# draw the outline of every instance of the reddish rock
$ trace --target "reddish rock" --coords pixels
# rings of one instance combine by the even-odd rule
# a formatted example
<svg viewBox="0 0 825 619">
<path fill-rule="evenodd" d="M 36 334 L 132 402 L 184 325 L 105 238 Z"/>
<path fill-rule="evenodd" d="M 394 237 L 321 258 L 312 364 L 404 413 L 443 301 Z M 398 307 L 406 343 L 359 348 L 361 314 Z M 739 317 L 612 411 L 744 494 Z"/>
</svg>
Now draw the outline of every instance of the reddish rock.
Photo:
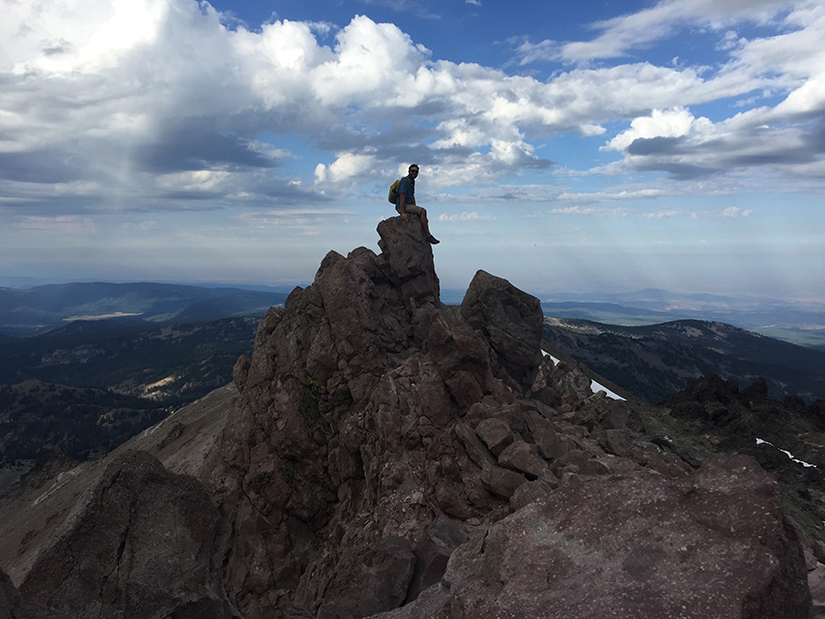
<svg viewBox="0 0 825 619">
<path fill-rule="evenodd" d="M 399 216 L 381 222 L 378 227 L 378 232 L 381 237 L 379 244 L 390 268 L 394 282 L 402 291 L 405 303 L 409 303 L 411 307 L 419 306 L 423 303 L 440 303 L 440 286 L 435 272 L 432 249 L 426 238 L 419 221 L 412 217 L 405 221 Z"/>
<path fill-rule="evenodd" d="M 259 324 L 252 356 L 239 359 L 233 374 L 238 393 L 221 423 L 222 432 L 207 457 L 191 454 L 219 512 L 192 479 L 170 475 L 152 459 L 133 455 L 114 464 L 103 480 L 86 481 L 88 491 L 62 529 L 48 532 L 4 526 L 3 531 L 31 532 L 0 559 L 23 591 L 49 617 L 159 617 L 224 619 L 235 613 L 227 598 L 249 619 L 295 619 L 376 616 L 398 619 L 481 619 L 497 617 L 743 617 L 804 618 L 808 603 L 798 542 L 784 522 L 776 484 L 748 459 L 710 460 L 693 476 L 682 458 L 702 462 L 675 439 L 648 436 L 633 405 L 591 394 L 588 372 L 573 363 L 540 362 L 541 311 L 538 301 L 501 279 L 479 271 L 460 309 L 441 306 L 431 250 L 417 221 L 392 218 L 379 224 L 381 255 L 362 247 L 347 254 L 327 253 L 311 286 L 293 290 L 283 308 L 272 308 Z M 162 430 L 166 451 L 187 435 L 175 424 Z M 38 515 L 38 522 L 61 522 L 81 490 L 59 511 Z M 15 511 L 28 514 L 35 502 L 32 497 Z M 13 605 L 14 590 L 4 588 Z"/>
<path fill-rule="evenodd" d="M 481 474 L 481 480 L 487 489 L 501 498 L 509 500 L 520 486 L 528 481 L 527 479 L 519 473 L 510 469 L 498 467 L 490 467 L 484 469 Z"/>
<path fill-rule="evenodd" d="M 496 418 L 488 418 L 483 420 L 476 426 L 475 430 L 477 434 L 487 446 L 494 455 L 499 456 L 501 452 L 516 440 L 510 427 L 504 420 Z"/>
<path fill-rule="evenodd" d="M 513 509 L 518 510 L 532 502 L 547 498 L 552 491 L 559 486 L 559 481 L 549 472 L 543 479 L 530 481 L 519 486 L 510 499 L 510 504 Z"/>
<path fill-rule="evenodd" d="M 253 354 L 236 365 L 235 378 L 241 395 L 214 456 L 215 464 L 210 485 L 233 527 L 224 573 L 227 590 L 248 618 L 265 617 L 267 604 L 284 609 L 294 602 L 312 612 L 325 602 L 325 593 L 349 551 L 395 536 L 415 541 L 441 513 L 464 519 L 504 506 L 521 475 L 502 469 L 492 476 L 490 485 L 505 496 L 491 494 L 481 477 L 484 467 L 496 467 L 496 460 L 461 417 L 485 398 L 493 401 L 495 410 L 514 401 L 513 381 L 500 367 L 501 358 L 522 364 L 514 350 L 538 349 L 538 342 L 517 343 L 522 331 L 512 325 L 500 353 L 492 353 L 489 340 L 454 312 L 441 306 L 431 247 L 421 236 L 419 222 L 392 218 L 379 224 L 381 255 L 360 247 L 345 257 L 332 251 L 323 259 L 312 286 L 295 289 L 281 310 L 271 309 L 258 328 Z M 506 297 L 493 295 L 501 310 L 520 315 L 513 324 L 525 323 L 523 293 L 509 291 Z M 266 599 L 271 591 L 284 592 L 277 600 Z M 530 373 L 529 363 L 519 371 Z"/>
<path fill-rule="evenodd" d="M 560 438 L 553 426 L 552 422 L 539 413 L 535 411 L 528 410 L 525 414 L 525 418 L 533 439 L 539 451 L 544 458 L 551 461 L 561 457 L 567 453 L 568 449 L 567 443 Z"/>
<path fill-rule="evenodd" d="M 497 461 L 493 455 L 486 447 L 479 438 L 477 434 L 467 425 L 463 423 L 457 423 L 454 428 L 455 434 L 462 443 L 465 450 L 469 457 L 482 469 L 497 466 Z"/>
<path fill-rule="evenodd" d="M 448 589 L 433 590 L 426 600 L 428 607 L 419 614 L 415 606 L 383 615 L 387 618 L 448 616 L 452 619 L 491 619 L 505 616 L 576 619 L 603 617 L 634 619 L 688 618 L 797 619 L 808 617 L 811 601 L 801 549 L 793 528 L 783 519 L 777 483 L 748 456 L 709 458 L 694 475 L 669 481 L 654 473 L 642 471 L 554 491 L 548 500 L 534 502 L 491 527 L 487 533 L 455 551 L 444 579 Z"/>
<path fill-rule="evenodd" d="M 523 474 L 528 479 L 533 480 L 542 477 L 549 472 L 548 466 L 543 458 L 539 455 L 537 446 L 523 441 L 517 441 L 509 446 L 500 453 L 498 461 L 501 466 L 508 468 Z"/>
</svg>

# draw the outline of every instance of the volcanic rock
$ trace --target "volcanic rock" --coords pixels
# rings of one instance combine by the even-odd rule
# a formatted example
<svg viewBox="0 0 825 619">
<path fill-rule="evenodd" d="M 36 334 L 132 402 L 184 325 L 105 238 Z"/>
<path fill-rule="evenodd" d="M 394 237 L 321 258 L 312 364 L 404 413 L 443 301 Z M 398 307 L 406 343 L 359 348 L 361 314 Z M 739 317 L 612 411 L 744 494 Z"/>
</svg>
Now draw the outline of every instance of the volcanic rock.
<svg viewBox="0 0 825 619">
<path fill-rule="evenodd" d="M 532 384 L 542 359 L 540 347 L 543 323 L 543 316 L 538 299 L 519 290 L 506 280 L 491 275 L 483 271 L 478 271 L 470 284 L 461 305 L 460 312 L 465 321 L 484 336 L 502 367 L 522 388 L 529 388 Z"/>
<path fill-rule="evenodd" d="M 628 404 L 592 394 L 590 377 L 577 364 L 557 364 L 540 354 L 541 312 L 539 301 L 486 272 L 477 273 L 458 312 L 440 305 L 431 247 L 421 239 L 419 223 L 393 218 L 379 224 L 381 255 L 361 247 L 345 257 L 332 252 L 323 260 L 312 286 L 292 292 L 284 308 L 271 310 L 260 325 L 252 358 L 240 360 L 234 376 L 241 394 L 215 454 L 213 479 L 208 484 L 233 528 L 223 575 L 228 593 L 248 619 L 307 615 L 354 616 L 408 602 L 386 616 L 433 618 L 448 607 L 454 617 L 550 616 L 547 605 L 575 592 L 589 603 L 578 617 L 608 614 L 606 604 L 630 604 L 626 617 L 696 600 L 686 592 L 697 587 L 703 597 L 723 596 L 726 613 L 734 599 L 761 607 L 804 608 L 805 576 L 797 570 L 798 539 L 785 531 L 775 485 L 755 466 L 722 462 L 740 482 L 711 493 L 712 465 L 695 474 L 677 454 L 646 436 L 639 415 Z M 684 515 L 693 486 L 713 497 L 715 509 L 727 509 L 726 496 L 771 520 L 758 531 L 769 550 L 754 555 L 753 577 L 737 589 L 723 581 L 729 565 L 738 573 L 748 562 L 739 559 L 754 539 L 738 533 L 745 513 L 714 516 L 707 505 Z M 408 554 L 405 545 L 427 539 L 435 523 L 445 518 L 471 541 L 436 552 Z M 670 578 L 677 593 L 668 598 L 661 578 Z M 446 556 L 452 552 L 444 578 L 436 580 Z"/>
<path fill-rule="evenodd" d="M 380 615 L 384 619 L 414 618 L 489 619 L 500 617 L 533 617 L 545 619 L 590 619 L 594 617 L 616 617 L 640 619 L 729 617 L 787 619 L 807 618 L 811 603 L 804 562 L 793 527 L 782 516 L 778 484 L 747 456 L 710 459 L 692 476 L 668 482 L 650 471 L 640 471 L 553 492 L 552 496 L 529 504 L 454 551 L 441 585 L 403 609 Z"/>
<path fill-rule="evenodd" d="M 382 255 L 389 265 L 392 279 L 400 289 L 403 297 L 412 310 L 419 303 L 440 303 L 440 286 L 435 270 L 432 252 L 422 226 L 415 218 L 410 218 L 406 221 L 400 218 L 392 218 L 381 222 L 377 228 L 381 239 L 378 244 L 382 251 Z"/>
<path fill-rule="evenodd" d="M 777 483 L 749 458 L 706 458 L 656 426 L 648 411 L 643 419 L 633 402 L 617 402 L 591 390 L 591 376 L 575 362 L 556 363 L 540 353 L 541 309 L 538 301 L 503 280 L 479 271 L 459 309 L 441 305 L 432 247 L 423 238 L 420 222 L 396 217 L 379 223 L 381 254 L 361 247 L 344 256 L 332 251 L 323 260 L 311 286 L 295 288 L 282 308 L 271 308 L 258 326 L 252 356 L 238 359 L 212 438 L 195 443 L 191 426 L 170 423 L 157 432 L 154 449 L 193 477 L 173 475 L 146 453 L 112 456 L 105 475 L 94 478 L 61 529 L 51 531 L 51 545 L 40 548 L 47 529 L 5 527 L 19 537 L 25 561 L 0 558 L 37 617 L 234 617 L 239 612 L 245 619 L 315 619 L 372 616 L 410 619 L 484 619 L 486 617 L 806 617 L 810 601 L 799 538 L 782 511 Z M 68 487 L 82 488 L 80 466 L 65 473 L 65 484 L 45 485 L 36 500 L 46 504 Z M 735 416 L 721 409 L 743 403 L 727 385 L 713 392 L 729 399 L 719 407 L 720 419 Z M 65 511 L 55 511 L 47 522 L 64 521 Z"/>
<path fill-rule="evenodd" d="M 264 616 L 266 606 L 321 608 L 334 579 L 355 551 L 394 537 L 419 540 L 433 521 L 444 513 L 463 519 L 482 516 L 495 506 L 506 508 L 506 502 L 492 494 L 482 479 L 482 466 L 475 461 L 495 464 L 495 460 L 470 427 L 464 438 L 472 442 L 470 453 L 456 437 L 462 414 L 486 398 L 496 408 L 512 402 L 522 387 L 500 368 L 501 361 L 524 382 L 535 372 L 540 355 L 537 339 L 519 342 L 528 324 L 541 324 L 541 310 L 508 285 L 502 292 L 487 294 L 484 282 L 499 289 L 499 280 L 486 279 L 474 285 L 477 297 L 495 299 L 497 311 L 508 320 L 496 326 L 480 314 L 472 327 L 440 303 L 431 247 L 422 237 L 420 223 L 396 217 L 379 224 L 381 255 L 360 247 L 345 257 L 331 251 L 324 259 L 311 287 L 295 289 L 282 309 L 273 308 L 260 323 L 252 357 L 240 359 L 233 374 L 241 397 L 213 456 L 214 472 L 207 484 L 234 528 L 224 572 L 228 592 L 248 617 Z M 484 334 L 499 334 L 501 352 L 493 354 Z"/>
<path fill-rule="evenodd" d="M 20 587 L 21 594 L 32 609 L 32 616 L 45 619 L 70 617 L 76 619 L 135 617 L 198 617 L 224 619 L 239 616 L 224 595 L 220 577 L 220 565 L 224 550 L 220 515 L 202 487 L 194 478 L 168 473 L 157 459 L 144 452 L 128 452 L 110 465 L 98 483 L 87 492 L 68 517 L 52 546 L 41 553 Z"/>
<path fill-rule="evenodd" d="M 786 512 L 814 538 L 825 539 L 825 527 L 822 516 L 825 510 L 825 426 L 819 413 L 823 402 L 815 402 L 807 407 L 796 398 L 787 398 L 782 402 L 768 398 L 764 380 L 759 379 L 741 392 L 734 381 L 724 381 L 717 376 L 708 376 L 690 382 L 685 390 L 668 398 L 665 402 L 670 414 L 660 414 L 659 419 L 666 423 L 651 440 L 664 445 L 688 462 L 694 463 L 701 457 L 696 452 L 697 447 L 701 450 L 709 439 L 724 451 L 752 455 L 766 470 L 775 475 L 784 488 L 783 497 Z M 705 443 L 697 438 L 703 436 Z"/>
<path fill-rule="evenodd" d="M 443 515 L 435 519 L 427 529 L 424 536 L 419 540 L 414 549 L 416 560 L 415 571 L 408 590 L 407 597 L 408 602 L 415 599 L 423 590 L 439 582 L 446 570 L 449 558 L 455 549 L 469 540 L 469 536 L 456 521 Z"/>
<path fill-rule="evenodd" d="M 513 443 L 515 439 L 512 431 L 509 426 L 504 420 L 496 418 L 488 418 L 481 421 L 476 427 L 476 433 L 483 441 L 494 455 L 499 456 L 503 450 Z"/>
<path fill-rule="evenodd" d="M 416 557 L 410 544 L 405 538 L 391 537 L 379 541 L 345 555 L 339 563 L 339 570 L 329 586 L 317 615 L 318 619 L 357 619 L 400 606 L 406 597 L 409 584 L 412 578 L 416 563 Z"/>
</svg>

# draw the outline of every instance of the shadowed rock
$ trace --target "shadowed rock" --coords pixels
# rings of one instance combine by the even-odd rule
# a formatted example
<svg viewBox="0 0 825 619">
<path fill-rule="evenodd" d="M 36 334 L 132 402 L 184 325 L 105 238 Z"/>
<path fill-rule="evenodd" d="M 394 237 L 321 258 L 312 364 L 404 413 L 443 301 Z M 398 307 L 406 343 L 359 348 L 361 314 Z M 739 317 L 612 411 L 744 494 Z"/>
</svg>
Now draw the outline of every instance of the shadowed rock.
<svg viewBox="0 0 825 619">
<path fill-rule="evenodd" d="M 225 597 L 220 579 L 220 563 L 223 552 L 220 515 L 201 486 L 193 477 L 168 473 L 158 460 L 144 452 L 132 451 L 125 454 L 109 466 L 99 483 L 89 490 L 67 518 L 64 529 L 56 537 L 55 543 L 41 554 L 20 587 L 21 593 L 36 617 L 86 619 L 140 617 L 160 617 L 226 619 L 239 616 Z"/>
<path fill-rule="evenodd" d="M 0 618 L 5 619 L 26 619 L 29 615 L 22 610 L 20 596 L 7 574 L 2 570 L 0 570 Z"/>
<path fill-rule="evenodd" d="M 462 529 L 456 521 L 446 516 L 439 516 L 427 529 L 424 536 L 419 540 L 414 549 L 416 560 L 415 571 L 407 595 L 407 602 L 413 600 L 425 589 L 439 582 L 446 570 L 449 558 L 455 549 L 469 540 L 469 536 Z"/>
<path fill-rule="evenodd" d="M 386 610 L 398 607 L 404 600 L 414 570 L 416 558 L 408 541 L 402 538 L 392 537 L 375 543 L 346 555 L 339 565 L 339 570 L 329 587 L 317 615 L 318 619 L 358 619 Z"/>
<path fill-rule="evenodd" d="M 531 386 L 542 360 L 540 348 L 543 320 L 540 300 L 517 289 L 506 280 L 491 275 L 483 271 L 478 271 L 470 284 L 461 305 L 461 315 L 469 325 L 484 335 L 504 370 L 524 389 Z"/>
</svg>

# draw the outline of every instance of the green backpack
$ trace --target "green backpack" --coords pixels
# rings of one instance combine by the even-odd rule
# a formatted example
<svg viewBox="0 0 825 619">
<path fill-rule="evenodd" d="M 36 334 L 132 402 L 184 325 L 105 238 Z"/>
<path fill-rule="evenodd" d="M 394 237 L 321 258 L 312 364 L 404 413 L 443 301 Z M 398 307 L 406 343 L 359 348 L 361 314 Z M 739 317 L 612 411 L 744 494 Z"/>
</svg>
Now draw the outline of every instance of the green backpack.
<svg viewBox="0 0 825 619">
<path fill-rule="evenodd" d="M 388 198 L 389 202 L 393 204 L 397 203 L 399 195 L 399 186 L 402 179 L 398 179 L 390 186 Z"/>
</svg>

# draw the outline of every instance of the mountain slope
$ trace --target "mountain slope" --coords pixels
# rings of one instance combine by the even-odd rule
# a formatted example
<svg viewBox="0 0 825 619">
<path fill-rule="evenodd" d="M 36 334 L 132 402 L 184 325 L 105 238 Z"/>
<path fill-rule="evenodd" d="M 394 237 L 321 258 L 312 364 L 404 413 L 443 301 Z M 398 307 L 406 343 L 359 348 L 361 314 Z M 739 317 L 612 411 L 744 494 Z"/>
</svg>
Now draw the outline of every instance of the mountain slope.
<svg viewBox="0 0 825 619">
<path fill-rule="evenodd" d="M 141 322 L 101 321 L 76 322 L 61 329 L 37 337 L 0 341 L 0 384 L 13 384 L 32 378 L 44 381 L 83 387 L 92 386 L 123 392 L 136 392 L 143 386 L 174 376 L 187 377 L 186 382 L 175 385 L 169 391 L 186 398 L 185 391 L 209 379 L 211 373 L 220 372 L 220 381 L 199 392 L 199 396 L 226 383 L 237 356 L 248 350 L 251 344 L 258 318 L 233 318 L 199 324 L 159 326 Z"/>
<path fill-rule="evenodd" d="M 58 446 L 79 459 L 110 450 L 137 432 L 163 418 L 172 407 L 182 406 L 228 383 L 232 377 L 232 368 L 240 354 L 250 353 L 258 318 L 244 317 L 197 324 L 160 326 L 132 320 L 78 321 L 56 331 L 30 338 L 0 340 L 0 458 L 35 458 L 43 448 Z"/>
<path fill-rule="evenodd" d="M 30 380 L 13 386 L 0 385 L 0 456 L 6 460 L 32 459 L 44 450 L 60 448 L 79 458 L 98 456 L 116 447 L 138 432 L 156 423 L 168 415 L 168 408 L 156 401 L 97 388 L 78 388 Z"/>
<path fill-rule="evenodd" d="M 614 325 L 639 326 L 683 320 L 700 320 L 726 323 L 758 333 L 800 345 L 825 350 L 825 310 L 820 302 L 795 299 L 788 300 L 745 296 L 732 296 L 713 294 L 686 294 L 654 289 L 625 293 L 552 293 L 545 295 L 542 305 L 546 315 L 562 318 L 581 319 Z"/>
<path fill-rule="evenodd" d="M 811 605 L 799 533 L 786 519 L 777 482 L 747 456 L 705 457 L 650 434 L 643 420 L 662 413 L 662 409 L 591 393 L 591 379 L 576 363 L 556 363 L 541 354 L 542 313 L 537 299 L 480 270 L 458 309 L 441 305 L 432 251 L 418 222 L 397 217 L 379 223 L 381 255 L 360 247 L 345 257 L 330 251 L 309 288 L 296 290 L 284 307 L 271 309 L 260 323 L 251 357 L 241 357 L 232 372 L 237 395 L 216 411 L 215 423 L 193 421 L 220 432 L 204 442 L 180 412 L 130 441 L 151 451 L 121 453 L 65 471 L 50 484 L 23 483 L 0 516 L 0 564 L 11 576 L 23 601 L 43 617 L 151 616 L 274 619 L 369 617 L 376 619 L 487 619 L 505 617 L 659 619 L 664 616 L 794 619 L 808 616 Z M 179 478 L 163 471 L 173 461 L 190 463 L 194 477 Z M 154 563 L 146 550 L 155 548 L 162 558 Z"/>
<path fill-rule="evenodd" d="M 263 316 L 270 307 L 284 302 L 287 295 L 280 293 L 268 293 L 252 291 L 240 291 L 238 292 L 229 292 L 222 296 L 201 301 L 187 307 L 176 314 L 172 320 L 176 323 L 192 323 L 213 321 L 228 317 L 247 316 Z"/>
<path fill-rule="evenodd" d="M 691 379 L 716 373 L 745 387 L 761 377 L 766 379 L 771 397 L 781 399 L 789 395 L 797 395 L 808 401 L 825 399 L 825 353 L 763 336 L 724 323 L 686 320 L 647 326 L 623 327 L 582 320 L 545 317 L 543 336 L 545 340 L 625 389 L 650 402 L 660 402 L 671 394 L 683 389 Z"/>
</svg>

